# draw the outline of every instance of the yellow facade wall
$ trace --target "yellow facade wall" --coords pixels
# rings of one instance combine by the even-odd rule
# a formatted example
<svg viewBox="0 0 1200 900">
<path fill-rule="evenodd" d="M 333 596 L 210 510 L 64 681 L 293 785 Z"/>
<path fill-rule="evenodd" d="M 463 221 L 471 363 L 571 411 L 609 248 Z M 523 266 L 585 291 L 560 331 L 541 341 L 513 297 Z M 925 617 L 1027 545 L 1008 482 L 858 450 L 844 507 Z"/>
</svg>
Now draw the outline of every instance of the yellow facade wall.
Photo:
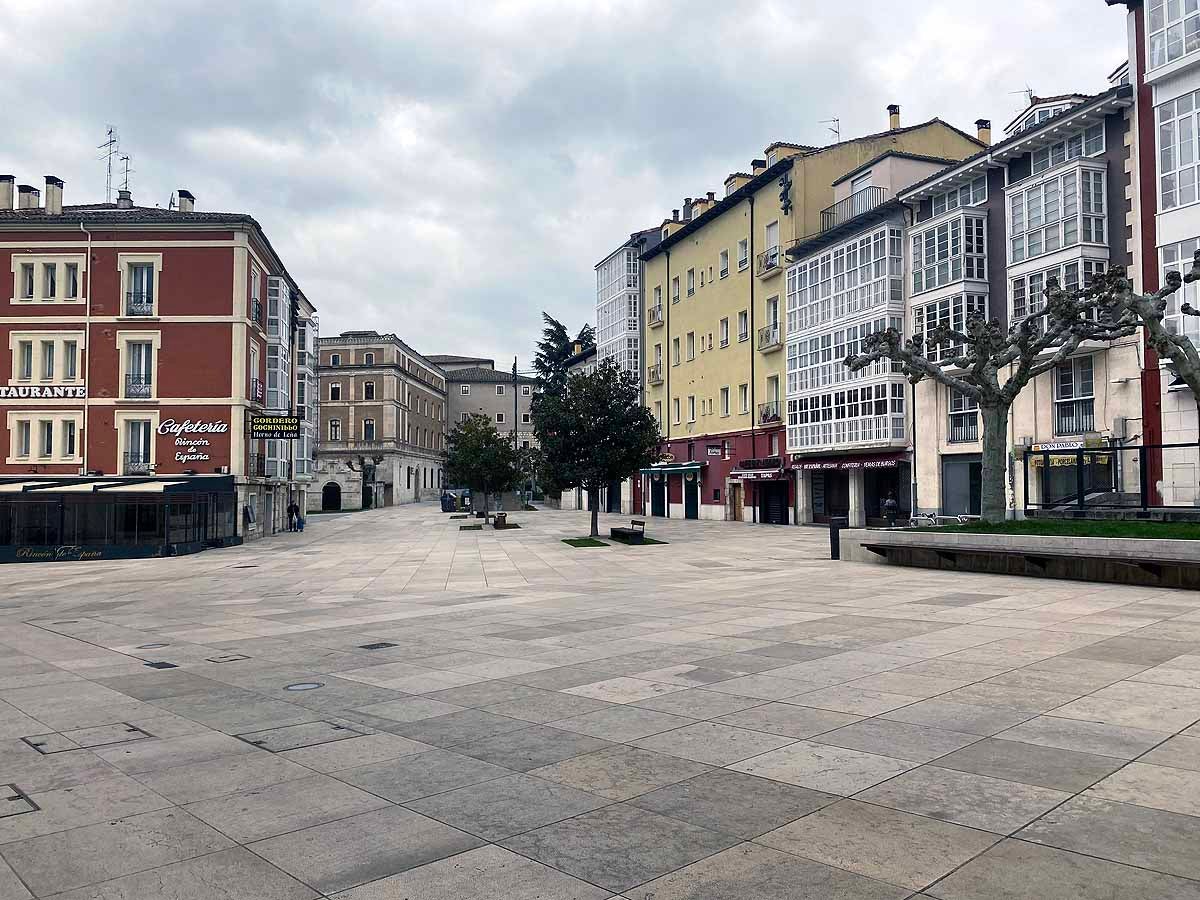
<svg viewBox="0 0 1200 900">
<path fill-rule="evenodd" d="M 661 293 L 664 325 L 651 325 L 647 314 L 643 340 L 645 365 L 654 365 L 657 345 L 661 347 L 663 382 L 656 385 L 646 382 L 647 405 L 653 412 L 661 403 L 663 436 L 671 439 L 747 431 L 753 426 L 758 404 L 769 398 L 771 379 L 777 380 L 781 414 L 786 390 L 786 335 L 785 255 L 773 275 L 761 279 L 755 273 L 755 256 L 766 248 L 766 229 L 771 222 L 779 222 L 779 246 L 785 249 L 798 239 L 820 232 L 821 211 L 834 203 L 833 181 L 889 150 L 960 160 L 981 150 L 981 144 L 936 119 L 930 123 L 837 144 L 815 152 L 793 156 L 790 171 L 792 208 L 789 215 L 782 214 L 777 175 L 753 192 L 753 237 L 751 233 L 751 204 L 747 197 L 726 210 L 706 212 L 689 235 L 646 261 L 645 294 L 648 313 L 658 288 Z M 773 298 L 779 303 L 780 341 L 775 350 L 757 351 L 757 330 L 767 319 L 767 306 Z M 738 268 L 738 242 L 751 239 L 752 252 L 746 268 Z M 745 310 L 751 328 L 747 340 L 738 340 L 738 312 Z M 722 279 L 719 273 L 721 251 L 729 253 L 729 274 Z M 739 402 L 739 387 L 746 384 L 750 410 L 742 412 Z M 729 344 L 721 347 L 721 319 L 729 319 Z M 679 303 L 671 301 L 671 283 L 678 276 L 680 288 Z M 722 388 L 729 389 L 729 415 L 722 415 Z M 672 340 L 679 339 L 680 363 L 673 365 Z M 694 270 L 695 291 L 688 296 L 687 271 Z M 688 397 L 695 397 L 695 422 L 689 422 Z M 688 359 L 688 334 L 694 335 L 695 358 Z M 679 400 L 680 422 L 676 424 L 673 415 L 674 401 Z"/>
</svg>

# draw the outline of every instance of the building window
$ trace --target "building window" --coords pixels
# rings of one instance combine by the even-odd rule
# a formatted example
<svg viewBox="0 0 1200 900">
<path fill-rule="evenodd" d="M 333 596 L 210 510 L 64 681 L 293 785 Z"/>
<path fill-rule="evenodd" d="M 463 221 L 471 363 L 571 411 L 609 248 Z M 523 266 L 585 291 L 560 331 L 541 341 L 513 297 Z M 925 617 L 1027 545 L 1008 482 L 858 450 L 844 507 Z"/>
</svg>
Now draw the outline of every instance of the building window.
<svg viewBox="0 0 1200 900">
<path fill-rule="evenodd" d="M 745 270 L 749 265 L 749 258 L 748 239 L 740 239 L 737 245 L 738 266 L 739 271 Z"/>
<path fill-rule="evenodd" d="M 748 340 L 749 336 L 748 311 L 743 310 L 738 313 L 737 322 L 738 320 L 738 335 L 739 343 Z"/>
<path fill-rule="evenodd" d="M 469 384 L 462 384 L 460 387 L 460 394 L 463 396 L 469 396 L 471 392 Z"/>
<path fill-rule="evenodd" d="M 1093 364 L 1091 355 L 1066 361 L 1057 367 L 1055 375 L 1055 407 L 1054 426 L 1056 435 L 1074 435 L 1095 431 L 1094 410 Z"/>
<path fill-rule="evenodd" d="M 332 353 L 330 356 L 330 365 L 334 367 L 340 366 L 341 362 L 341 358 L 340 354 L 336 353 Z"/>
<path fill-rule="evenodd" d="M 123 474 L 129 475 L 150 473 L 154 470 L 153 447 L 153 424 L 150 420 L 140 419 L 125 420 L 125 438 L 123 468 Z"/>
<path fill-rule="evenodd" d="M 31 451 L 31 421 L 26 419 L 17 422 L 14 456 L 20 458 L 29 458 Z"/>
<path fill-rule="evenodd" d="M 917 294 L 964 279 L 985 280 L 986 274 L 985 241 L 985 218 L 976 216 L 961 216 L 914 234 L 912 241 L 913 294 Z"/>
<path fill-rule="evenodd" d="M 78 342 L 74 340 L 69 340 L 63 342 L 63 381 L 75 381 L 78 377 Z"/>
<path fill-rule="evenodd" d="M 747 414 L 749 411 L 749 397 L 748 384 L 741 384 L 738 389 L 739 399 L 739 410 L 740 414 Z"/>
<path fill-rule="evenodd" d="M 673 420 L 676 425 L 680 424 L 681 420 L 681 412 L 680 414 L 681 404 L 679 398 L 673 398 Z"/>
<path fill-rule="evenodd" d="M 934 345 L 929 339 L 929 333 L 939 326 L 946 326 L 959 333 L 964 333 L 967 319 L 972 316 L 987 317 L 987 294 L 957 294 L 932 302 L 914 306 L 912 312 L 913 336 L 922 336 L 927 357 L 936 362 L 953 359 L 965 349 L 961 343 L 948 342 Z"/>
<path fill-rule="evenodd" d="M 654 415 L 657 424 L 661 427 L 663 423 L 662 408 L 662 400 L 656 400 L 654 404 Z"/>
<path fill-rule="evenodd" d="M 1093 277 L 1104 272 L 1107 263 L 1101 260 L 1084 259 L 1077 260 L 1044 270 L 1015 278 L 1010 281 L 1011 301 L 1011 317 L 1013 324 L 1044 306 L 1043 294 L 1047 279 L 1052 275 L 1057 276 L 1061 288 L 1067 291 L 1071 291 L 1088 284 Z"/>
<path fill-rule="evenodd" d="M 695 334 L 694 332 L 688 332 L 686 335 L 686 339 L 687 359 L 690 361 L 694 360 L 696 355 Z"/>
<path fill-rule="evenodd" d="M 130 341 L 125 344 L 126 353 L 125 398 L 149 398 L 153 396 L 154 346 L 150 341 Z"/>
<path fill-rule="evenodd" d="M 333 402 L 337 402 L 341 400 L 341 384 L 337 382 L 329 384 L 329 400 Z"/>
<path fill-rule="evenodd" d="M 680 339 L 676 337 L 672 339 L 672 365 L 678 366 L 680 363 Z"/>
<path fill-rule="evenodd" d="M 794 448 L 820 447 L 840 444 L 871 443 L 905 440 L 905 388 L 903 383 L 894 382 L 862 385 L 788 400 L 788 445 Z"/>
<path fill-rule="evenodd" d="M 884 306 L 901 304 L 903 300 L 902 234 L 900 229 L 884 227 L 842 244 L 789 268 L 787 276 L 787 333 L 792 334 L 811 329 L 836 318 L 841 319 Z"/>
<path fill-rule="evenodd" d="M 153 315 L 155 306 L 155 266 L 149 263 L 139 262 L 129 264 L 127 268 L 127 283 L 125 316 Z"/>
<path fill-rule="evenodd" d="M 977 399 L 948 387 L 949 395 L 949 408 L 948 441 L 953 443 L 960 442 L 972 442 L 977 441 L 979 436 L 978 415 L 978 404 Z"/>
<path fill-rule="evenodd" d="M 728 276 L 729 272 L 729 254 L 728 250 L 721 250 L 719 256 L 719 277 L 724 278 Z"/>
<path fill-rule="evenodd" d="M 1051 178 L 1009 195 L 1010 260 L 1014 263 L 1081 243 L 1105 244 L 1105 181 L 1103 171 L 1081 168 Z"/>
<path fill-rule="evenodd" d="M 1197 168 L 1199 164 L 1197 143 L 1197 121 L 1200 92 L 1193 92 L 1161 105 L 1156 108 L 1161 208 L 1165 210 L 1197 202 Z"/>
<path fill-rule="evenodd" d="M 365 352 L 363 359 L 364 365 L 374 365 L 375 361 L 375 356 L 373 352 Z"/>
<path fill-rule="evenodd" d="M 1031 157 L 1031 173 L 1037 175 L 1067 161 L 1087 156 L 1096 156 L 1104 151 L 1104 125 L 1100 123 L 1076 133 L 1061 141 L 1033 151 Z"/>
<path fill-rule="evenodd" d="M 980 205 L 987 201 L 987 193 L 986 176 L 980 176 L 968 184 L 956 189 L 936 195 L 932 198 L 932 215 L 936 217 L 946 212 L 963 207 Z"/>
<path fill-rule="evenodd" d="M 375 420 L 372 418 L 364 418 L 362 422 L 362 439 L 369 442 L 375 440 Z"/>
<path fill-rule="evenodd" d="M 329 440 L 334 441 L 340 441 L 340 419 L 333 418 L 328 421 L 328 428 Z"/>
<path fill-rule="evenodd" d="M 678 303 L 680 298 L 680 285 L 678 276 L 672 277 L 671 286 L 671 303 Z"/>
<path fill-rule="evenodd" d="M 18 367 L 17 380 L 26 381 L 32 380 L 33 368 L 33 342 L 26 340 L 19 342 L 18 357 Z"/>
<path fill-rule="evenodd" d="M 46 300 L 51 300 L 57 298 L 57 264 L 43 264 L 43 283 L 42 298 Z"/>
<path fill-rule="evenodd" d="M 730 414 L 730 394 L 728 386 L 725 386 L 720 389 L 720 415 L 727 418 Z"/>
<path fill-rule="evenodd" d="M 1185 54 L 1200 48 L 1200 5 L 1194 0 L 1149 0 L 1148 5 L 1149 12 L 1148 19 L 1149 68 L 1153 69 L 1180 58 Z"/>
<path fill-rule="evenodd" d="M 363 400 L 375 400 L 375 383 L 372 381 L 366 381 L 363 386 Z"/>
<path fill-rule="evenodd" d="M 467 412 L 461 412 L 459 422 L 464 423 L 468 422 L 471 417 L 471 414 Z"/>
<path fill-rule="evenodd" d="M 1183 315 L 1179 309 L 1185 302 L 1194 307 L 1200 304 L 1200 282 L 1184 283 L 1179 290 L 1167 297 L 1164 324 L 1172 333 L 1185 335 L 1191 339 L 1194 344 L 1200 345 L 1200 317 Z M 1184 274 L 1190 271 L 1195 253 L 1200 247 L 1200 238 L 1194 238 L 1184 242 L 1166 245 L 1160 248 L 1162 285 L 1166 283 L 1166 273 L 1174 271 Z"/>
<path fill-rule="evenodd" d="M 496 412 L 496 424 L 505 424 L 505 414 L 502 412 Z"/>
<path fill-rule="evenodd" d="M 727 317 L 721 319 L 719 323 L 719 347 L 727 347 L 729 344 L 729 320 Z"/>
<path fill-rule="evenodd" d="M 22 299 L 27 299 L 32 300 L 35 295 L 35 266 L 31 263 L 22 263 L 20 267 L 19 279 L 20 281 L 20 291 L 18 296 Z"/>
<path fill-rule="evenodd" d="M 521 390 L 522 396 L 531 396 L 532 391 L 531 390 L 531 386 L 527 385 L 522 385 Z"/>
<path fill-rule="evenodd" d="M 689 395 L 687 399 L 688 417 L 688 423 L 695 422 L 696 418 L 696 404 L 694 395 Z"/>
<path fill-rule="evenodd" d="M 521 424 L 526 425 L 531 424 L 531 417 L 529 413 L 521 413 Z"/>
<path fill-rule="evenodd" d="M 695 278 L 695 268 L 689 268 L 686 273 L 687 289 L 687 296 L 694 296 L 696 287 Z"/>
<path fill-rule="evenodd" d="M 504 385 L 498 383 L 495 387 L 495 392 L 497 396 L 503 396 L 505 392 Z"/>
<path fill-rule="evenodd" d="M 661 308 L 662 302 L 662 290 L 661 285 L 653 287 L 653 306 L 657 308 Z"/>
</svg>

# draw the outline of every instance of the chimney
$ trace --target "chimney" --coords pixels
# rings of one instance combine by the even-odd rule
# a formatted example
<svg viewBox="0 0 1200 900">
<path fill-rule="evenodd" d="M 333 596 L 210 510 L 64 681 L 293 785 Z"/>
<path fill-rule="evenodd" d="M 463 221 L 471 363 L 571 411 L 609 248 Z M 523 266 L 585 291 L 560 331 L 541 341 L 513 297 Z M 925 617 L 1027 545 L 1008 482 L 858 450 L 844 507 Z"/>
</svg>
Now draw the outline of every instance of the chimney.
<svg viewBox="0 0 1200 900">
<path fill-rule="evenodd" d="M 715 191 L 707 191 L 707 199 L 709 203 L 715 203 Z"/>
<path fill-rule="evenodd" d="M 680 222 L 680 209 L 672 209 L 672 221 L 676 222 Z"/>
<path fill-rule="evenodd" d="M 991 145 L 991 124 L 990 120 L 981 118 L 976 120 L 975 124 L 977 128 L 977 137 L 979 141 L 986 145 Z"/>
<path fill-rule="evenodd" d="M 65 183 L 54 175 L 45 175 L 45 211 L 47 215 L 62 215 L 63 187 Z"/>
<path fill-rule="evenodd" d="M 15 176 L 11 175 L 0 175 L 0 210 L 10 210 L 13 208 Z"/>
<path fill-rule="evenodd" d="M 573 343 L 573 354 L 578 355 L 583 352 L 583 348 L 580 342 L 577 341 Z"/>
<path fill-rule="evenodd" d="M 887 108 L 889 116 L 889 130 L 894 130 L 900 128 L 900 108 L 898 104 L 890 104 Z"/>
<path fill-rule="evenodd" d="M 766 170 L 766 163 L 765 159 L 755 159 L 751 161 L 752 172 L 752 176 L 757 176 Z"/>
<path fill-rule="evenodd" d="M 682 209 L 683 221 L 689 221 L 694 217 L 693 212 L 693 198 L 684 198 Z"/>
<path fill-rule="evenodd" d="M 194 212 L 195 199 L 193 194 L 189 191 L 185 189 L 178 189 L 177 193 L 178 201 L 178 211 L 185 214 Z"/>
<path fill-rule="evenodd" d="M 117 209 L 129 209 L 133 208 L 133 204 L 132 200 L 131 191 L 123 189 L 118 191 L 118 198 L 116 203 Z"/>
<path fill-rule="evenodd" d="M 40 207 L 40 192 L 34 187 L 30 185 L 18 185 L 18 209 L 35 209 Z"/>
</svg>

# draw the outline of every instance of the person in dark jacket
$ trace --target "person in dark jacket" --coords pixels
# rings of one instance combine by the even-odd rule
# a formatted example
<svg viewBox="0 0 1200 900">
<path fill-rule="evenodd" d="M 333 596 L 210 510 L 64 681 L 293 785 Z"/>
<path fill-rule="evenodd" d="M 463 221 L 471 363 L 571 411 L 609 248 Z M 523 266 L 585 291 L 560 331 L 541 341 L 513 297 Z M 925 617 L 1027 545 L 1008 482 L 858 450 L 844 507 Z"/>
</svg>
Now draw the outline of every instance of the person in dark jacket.
<svg viewBox="0 0 1200 900">
<path fill-rule="evenodd" d="M 297 503 L 293 500 L 287 507 L 288 523 L 288 530 L 293 532 L 297 530 L 298 524 L 298 520 L 300 517 L 300 509 Z"/>
</svg>

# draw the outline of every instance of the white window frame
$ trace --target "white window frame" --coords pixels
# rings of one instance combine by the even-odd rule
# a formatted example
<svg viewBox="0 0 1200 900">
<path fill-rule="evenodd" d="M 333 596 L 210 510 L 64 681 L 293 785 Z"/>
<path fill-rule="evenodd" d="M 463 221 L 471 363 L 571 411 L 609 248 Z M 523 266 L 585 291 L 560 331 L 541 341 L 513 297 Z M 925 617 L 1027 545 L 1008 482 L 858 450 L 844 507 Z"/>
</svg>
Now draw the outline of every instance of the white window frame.
<svg viewBox="0 0 1200 900">
<path fill-rule="evenodd" d="M 730 342 L 729 317 L 723 317 L 719 323 L 719 346 L 722 348 L 728 347 Z"/>
<path fill-rule="evenodd" d="M 460 396 L 470 396 L 471 392 L 471 386 L 468 384 L 461 384 L 460 387 Z"/>
<path fill-rule="evenodd" d="M 747 310 L 738 311 L 738 341 L 743 342 L 749 340 L 749 319 Z"/>
<path fill-rule="evenodd" d="M 722 249 L 719 254 L 719 277 L 723 279 L 729 276 L 729 251 L 726 249 Z"/>
<path fill-rule="evenodd" d="M 161 358 L 161 331 L 123 331 L 116 332 L 116 342 L 119 358 L 118 388 L 119 396 L 132 402 L 158 399 L 159 378 L 158 365 Z M 127 375 L 131 373 L 129 344 L 148 342 L 151 346 L 151 372 L 149 397 L 144 398 L 125 398 Z"/>
<path fill-rule="evenodd" d="M 25 254 L 13 252 L 10 265 L 13 277 L 13 292 L 9 303 L 13 305 L 53 304 L 60 305 L 76 305 L 86 302 L 83 289 L 85 282 L 83 277 L 88 265 L 86 255 L 70 254 Z M 75 297 L 66 297 L 66 268 L 69 264 L 76 267 L 79 289 Z M 31 296 L 24 297 L 23 266 L 32 266 L 33 275 Z M 45 296 L 46 270 L 50 266 L 55 272 L 54 279 L 56 287 L 54 296 Z"/>
<path fill-rule="evenodd" d="M 1147 69 L 1152 71 L 1184 57 L 1200 48 L 1200 6 L 1192 0 L 1185 4 L 1182 0 L 1147 0 L 1146 8 Z"/>
<path fill-rule="evenodd" d="M 1189 206 L 1200 201 L 1200 159 L 1196 159 L 1200 151 L 1200 110 L 1196 109 L 1200 101 L 1200 91 L 1186 93 L 1155 107 L 1156 141 L 1159 208 L 1164 211 Z"/>
<path fill-rule="evenodd" d="M 1105 149 L 1105 127 L 1103 121 L 1076 131 L 1061 140 L 1034 150 L 1031 155 L 1031 173 L 1034 177 L 1076 159 L 1101 156 Z"/>
<path fill-rule="evenodd" d="M 749 393 L 749 387 L 748 383 L 743 383 L 738 386 L 739 396 L 739 414 L 747 414 L 750 412 Z"/>
<path fill-rule="evenodd" d="M 737 263 L 739 272 L 748 268 L 750 263 L 749 256 L 749 243 L 748 238 L 744 238 L 738 241 L 737 248 L 738 256 Z"/>
<path fill-rule="evenodd" d="M 375 419 L 371 417 L 366 417 L 362 419 L 361 426 L 362 440 L 365 442 L 371 442 L 376 440 L 375 426 L 376 427 Z M 370 428 L 371 433 L 368 437 L 368 424 Z"/>
<path fill-rule="evenodd" d="M 1166 298 L 1164 324 L 1172 333 L 1185 335 L 1191 339 L 1194 345 L 1200 346 L 1200 317 L 1183 315 L 1179 309 L 1185 302 L 1195 307 L 1200 305 L 1200 282 L 1184 283 L 1178 291 Z M 1168 272 L 1174 271 L 1183 275 L 1190 271 L 1195 250 L 1200 249 L 1200 236 L 1185 241 L 1164 245 L 1159 248 L 1161 284 L 1165 284 L 1165 279 Z"/>
<path fill-rule="evenodd" d="M 727 385 L 720 388 L 720 415 L 727 418 L 730 414 L 730 389 Z"/>
<path fill-rule="evenodd" d="M 82 371 L 81 356 L 85 338 L 85 332 L 40 330 L 36 331 L 13 331 L 9 333 L 9 345 L 11 357 L 11 379 L 13 383 L 28 384 L 81 385 L 84 380 L 78 375 Z M 50 343 L 54 348 L 54 374 L 46 373 L 42 343 Z M 30 347 L 30 370 L 28 374 L 23 372 L 22 344 Z M 70 370 L 68 344 L 74 344 L 74 378 L 67 375 Z"/>
<path fill-rule="evenodd" d="M 338 417 L 332 417 L 327 420 L 326 427 L 329 441 L 334 442 L 339 442 L 342 440 L 341 431 L 341 419 Z"/>
<path fill-rule="evenodd" d="M 6 411 L 9 446 L 5 462 L 9 465 L 52 464 L 78 464 L 82 462 L 81 443 L 83 412 L 79 410 L 20 408 Z M 47 424 L 51 429 L 51 454 L 43 453 L 43 429 Z M 62 452 L 67 443 L 67 427 L 74 428 L 74 452 L 69 454 Z"/>
<path fill-rule="evenodd" d="M 118 253 L 117 263 L 120 280 L 119 306 L 117 314 L 119 318 L 136 319 L 148 318 L 144 316 L 126 316 L 126 302 L 127 296 L 131 289 L 130 276 L 132 265 L 149 265 L 153 267 L 152 286 L 152 312 L 150 317 L 156 317 L 160 315 L 161 302 L 160 277 L 163 270 L 163 253 Z"/>
<path fill-rule="evenodd" d="M 498 412 L 495 414 L 496 420 L 496 424 L 505 424 L 505 412 Z"/>
<path fill-rule="evenodd" d="M 341 355 L 338 353 L 331 353 L 330 358 L 330 367 L 337 367 L 341 365 Z"/>
<path fill-rule="evenodd" d="M 152 471 L 157 471 L 157 431 L 159 424 L 159 409 L 139 409 L 131 411 L 118 411 L 114 413 L 114 426 L 117 436 L 117 465 L 122 472 L 127 448 L 128 422 L 133 421 L 148 421 L 151 438 L 149 447 L 150 455 L 149 465 Z"/>
<path fill-rule="evenodd" d="M 1107 247 L 1109 237 L 1107 223 L 1107 174 L 1102 166 L 1082 165 L 1058 172 L 1017 188 L 1010 188 L 1006 196 L 1006 214 L 1008 218 L 1008 255 L 1010 266 L 1081 244 Z M 1055 218 L 1049 218 L 1052 199 Z"/>
<path fill-rule="evenodd" d="M 945 213 L 959 208 L 982 205 L 987 201 L 987 178 L 985 174 L 974 179 L 970 183 L 943 193 L 936 195 L 932 198 L 932 216 L 937 217 Z"/>
<path fill-rule="evenodd" d="M 1091 354 L 1067 359 L 1054 369 L 1054 403 L 1053 428 L 1055 436 L 1067 436 L 1084 434 L 1095 429 L 1095 361 Z M 1071 416 L 1082 422 L 1085 418 L 1081 411 L 1086 408 L 1090 410 L 1086 415 L 1094 428 L 1089 429 L 1081 427 L 1070 430 L 1059 430 L 1060 418 L 1059 408 L 1066 406 L 1070 406 L 1080 410 Z M 1063 396 L 1064 384 L 1063 380 L 1066 373 L 1070 374 L 1070 396 Z M 1087 390 L 1083 389 L 1085 369 Z"/>
</svg>

